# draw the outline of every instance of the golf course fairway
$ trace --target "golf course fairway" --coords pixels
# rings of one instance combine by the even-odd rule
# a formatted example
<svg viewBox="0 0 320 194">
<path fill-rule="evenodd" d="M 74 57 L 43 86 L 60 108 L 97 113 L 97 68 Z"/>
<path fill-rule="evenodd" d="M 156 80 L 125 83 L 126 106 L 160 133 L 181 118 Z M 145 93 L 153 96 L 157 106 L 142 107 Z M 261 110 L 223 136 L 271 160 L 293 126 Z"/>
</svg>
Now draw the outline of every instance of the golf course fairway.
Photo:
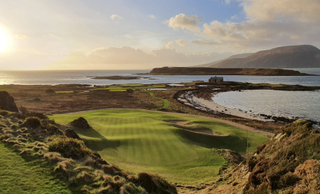
<svg viewBox="0 0 320 194">
<path fill-rule="evenodd" d="M 128 171 L 136 173 L 141 172 L 146 172 L 158 174 L 163 177 L 172 182 L 189 184 L 208 181 L 218 174 L 220 167 L 227 162 L 216 152 L 211 148 L 224 149 L 230 149 L 239 153 L 246 153 L 247 143 L 247 131 L 222 123 L 208 119 L 191 115 L 172 114 L 162 112 L 125 109 L 106 109 L 72 114 L 60 114 L 49 116 L 58 123 L 67 124 L 80 117 L 84 117 L 88 122 L 92 128 L 90 129 L 76 129 L 76 131 L 90 149 L 96 151 L 110 164 L 114 164 Z M 254 152 L 259 144 L 265 142 L 268 138 L 258 134 L 248 132 L 250 140 L 249 147 L 249 152 Z M 187 129 L 198 130 L 212 130 L 216 135 L 210 135 L 193 132 Z M 186 121 L 183 127 L 166 121 Z"/>
</svg>

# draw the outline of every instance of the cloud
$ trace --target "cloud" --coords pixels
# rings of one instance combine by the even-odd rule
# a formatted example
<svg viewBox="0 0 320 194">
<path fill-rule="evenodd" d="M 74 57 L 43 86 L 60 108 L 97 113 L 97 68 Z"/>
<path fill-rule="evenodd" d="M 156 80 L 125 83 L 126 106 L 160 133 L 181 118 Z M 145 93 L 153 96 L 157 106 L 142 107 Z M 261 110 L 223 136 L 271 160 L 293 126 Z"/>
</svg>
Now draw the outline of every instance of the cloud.
<svg viewBox="0 0 320 194">
<path fill-rule="evenodd" d="M 175 44 L 179 46 L 180 47 L 185 47 L 187 46 L 185 41 L 183 39 L 179 39 L 177 40 L 168 42 L 165 46 L 166 49 L 172 49 L 176 48 L 174 46 Z"/>
<path fill-rule="evenodd" d="M 171 41 L 167 43 L 165 47 L 167 49 L 174 49 L 175 48 L 174 45 L 174 41 Z"/>
<path fill-rule="evenodd" d="M 202 45 L 213 45 L 217 42 L 237 48 L 250 48 L 261 49 L 284 45 L 305 44 L 311 44 L 320 47 L 320 16 L 319 12 L 320 8 L 320 0 L 304 0 L 302 4 L 300 0 L 270 0 L 266 1 L 260 0 L 237 0 L 243 9 L 246 19 L 240 22 L 223 22 L 215 20 L 209 23 L 203 24 L 201 32 L 195 35 L 208 39 L 207 41 L 199 40 L 192 41 L 193 44 Z M 180 14 L 180 17 L 177 16 L 170 19 L 173 24 L 169 23 L 173 29 L 183 27 L 193 32 L 195 31 L 197 22 L 189 22 L 189 28 L 186 27 L 175 21 L 179 18 L 184 18 L 185 16 Z M 231 19 L 237 19 L 235 15 Z"/>
<path fill-rule="evenodd" d="M 14 37 L 20 40 L 25 40 L 30 38 L 26 35 L 19 34 L 15 34 Z"/>
<path fill-rule="evenodd" d="M 194 32 L 200 32 L 200 28 L 196 25 L 198 24 L 196 23 L 203 22 L 202 18 L 198 16 L 188 15 L 186 15 L 182 13 L 180 14 L 175 16 L 164 22 L 170 27 L 174 29 L 180 28 L 183 29 L 187 29 Z"/>
<path fill-rule="evenodd" d="M 110 19 L 114 20 L 118 20 L 123 19 L 122 17 L 116 14 L 112 14 L 110 17 Z"/>
<path fill-rule="evenodd" d="M 55 39 L 60 39 L 58 40 L 62 39 L 58 36 L 54 34 L 46 34 L 42 36 L 47 37 L 49 37 Z"/>
<path fill-rule="evenodd" d="M 7 52 L 1 52 L 0 55 L 0 69 L 9 70 L 36 70 L 41 69 L 48 64 L 61 59 L 59 55 L 55 55 L 45 54 L 35 50 L 17 49 L 15 50 L 11 50 Z"/>
<path fill-rule="evenodd" d="M 150 15 L 148 16 L 152 19 L 153 19 L 157 18 L 153 15 Z"/>
<path fill-rule="evenodd" d="M 149 53 L 143 51 L 139 49 L 135 49 L 131 47 L 110 47 L 106 48 L 98 48 L 91 51 L 87 53 L 81 52 L 75 52 L 66 54 L 63 60 L 55 63 L 49 69 L 89 69 L 87 68 L 94 69 L 148 69 L 155 67 L 168 66 L 187 66 L 200 64 L 210 62 L 226 57 L 230 55 L 230 53 L 199 53 L 187 54 L 179 53 L 173 48 L 164 48 L 153 51 Z M 172 43 L 176 43 L 173 40 Z"/>
<path fill-rule="evenodd" d="M 130 35 L 127 34 L 122 37 L 129 39 L 130 39 L 134 38 Z"/>
<path fill-rule="evenodd" d="M 181 47 L 186 47 L 187 46 L 185 41 L 182 39 L 177 40 L 175 41 L 177 45 L 179 45 Z"/>
<path fill-rule="evenodd" d="M 221 42 L 217 42 L 212 40 L 199 39 L 197 40 L 191 41 L 192 44 L 197 45 L 206 45 L 210 46 L 215 45 L 221 45 Z"/>
</svg>

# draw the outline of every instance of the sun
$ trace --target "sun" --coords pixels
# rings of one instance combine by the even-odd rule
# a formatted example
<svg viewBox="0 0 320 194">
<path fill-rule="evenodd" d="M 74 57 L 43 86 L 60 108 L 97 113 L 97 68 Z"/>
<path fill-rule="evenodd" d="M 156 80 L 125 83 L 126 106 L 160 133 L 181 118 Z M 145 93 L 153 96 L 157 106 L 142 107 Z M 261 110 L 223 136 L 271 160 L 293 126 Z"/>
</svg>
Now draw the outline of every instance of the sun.
<svg viewBox="0 0 320 194">
<path fill-rule="evenodd" d="M 8 38 L 6 34 L 0 29 L 0 52 L 5 51 L 8 46 Z"/>
</svg>

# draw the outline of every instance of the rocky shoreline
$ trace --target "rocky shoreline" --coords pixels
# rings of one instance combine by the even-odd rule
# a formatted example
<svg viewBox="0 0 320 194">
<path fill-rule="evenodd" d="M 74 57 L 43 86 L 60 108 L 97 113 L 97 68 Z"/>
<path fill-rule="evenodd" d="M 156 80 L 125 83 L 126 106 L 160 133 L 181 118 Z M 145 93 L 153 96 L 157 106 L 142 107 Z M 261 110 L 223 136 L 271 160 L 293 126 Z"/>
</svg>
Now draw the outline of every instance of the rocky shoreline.
<svg viewBox="0 0 320 194">
<path fill-rule="evenodd" d="M 212 100 L 199 97 L 198 96 L 199 90 L 186 90 L 178 95 L 176 98 L 179 102 L 185 105 L 190 107 L 207 113 L 216 114 L 222 114 L 226 116 L 233 117 L 237 117 L 254 120 L 266 122 L 292 123 L 293 122 L 299 119 L 301 119 L 305 120 L 305 118 L 294 117 L 294 118 L 279 117 L 271 115 L 269 115 L 261 113 L 257 114 L 258 113 L 253 113 L 250 109 L 249 111 L 245 111 L 238 109 L 232 109 L 228 108 L 216 103 Z M 317 128 L 320 126 L 320 123 L 316 121 L 310 120 L 306 120 L 311 123 Z M 212 92 L 212 95 L 215 95 L 220 92 L 226 92 L 225 90 L 223 91 L 218 91 Z"/>
</svg>

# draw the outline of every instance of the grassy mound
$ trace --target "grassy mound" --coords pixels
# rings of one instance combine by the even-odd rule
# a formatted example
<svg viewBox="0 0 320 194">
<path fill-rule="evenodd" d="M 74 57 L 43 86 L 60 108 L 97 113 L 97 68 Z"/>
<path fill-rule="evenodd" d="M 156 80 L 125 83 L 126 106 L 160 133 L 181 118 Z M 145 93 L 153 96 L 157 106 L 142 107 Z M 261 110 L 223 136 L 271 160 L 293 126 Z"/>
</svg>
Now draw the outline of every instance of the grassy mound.
<svg viewBox="0 0 320 194">
<path fill-rule="evenodd" d="M 43 159 L 31 160 L 26 159 L 6 146 L 0 141 L 0 175 L 1 179 L 0 184 L 0 192 L 4 194 L 7 193 L 37 193 L 41 194 L 50 193 L 73 193 L 69 190 L 68 185 L 58 179 L 51 174 L 52 170 L 49 166 L 45 166 L 45 162 Z"/>
<path fill-rule="evenodd" d="M 157 175 L 145 173 L 141 173 L 137 175 L 125 171 L 114 165 L 110 165 L 97 153 L 89 149 L 81 140 L 66 137 L 65 132 L 60 129 L 61 126 L 46 118 L 42 119 L 35 117 L 26 117 L 17 113 L 5 112 L 0 112 L 0 144 L 3 145 L 3 143 L 12 148 L 11 153 L 7 154 L 0 145 L 0 151 L 1 157 L 0 161 L 1 193 L 67 193 L 69 187 L 76 193 L 84 193 L 88 194 L 103 193 L 159 193 L 177 194 L 176 187 L 165 180 Z M 12 153 L 16 154 L 16 159 L 20 157 L 27 161 L 28 165 L 18 160 L 14 162 L 15 158 L 11 157 Z M 41 176 L 37 177 L 42 171 L 46 171 Z M 29 185 L 30 180 L 35 182 Z M 61 183 L 62 187 L 59 183 L 56 187 L 56 182 Z M 39 184 L 39 180 L 44 183 Z M 66 192 L 63 190 L 64 185 Z"/>
<path fill-rule="evenodd" d="M 291 194 L 292 193 L 319 193 L 320 183 L 320 130 L 312 129 L 312 124 L 305 121 L 299 120 L 291 124 L 286 125 L 281 131 L 268 141 L 258 146 L 256 153 L 241 164 L 228 169 L 217 178 L 215 183 L 199 193 L 217 194 L 215 193 L 242 193 L 246 194 L 275 193 Z"/>
<path fill-rule="evenodd" d="M 219 172 L 219 168 L 226 163 L 223 157 L 211 148 L 219 148 L 229 149 L 241 153 L 246 153 L 247 137 L 247 132 L 243 130 L 221 123 L 207 119 L 191 116 L 185 116 L 158 112 L 129 110 L 100 110 L 80 114 L 58 115 L 51 116 L 56 122 L 66 124 L 80 116 L 85 118 L 93 128 L 89 129 L 77 129 L 76 131 L 90 149 L 98 151 L 102 158 L 127 170 L 137 173 L 142 171 L 155 173 L 160 175 L 171 181 L 183 183 L 190 183 L 207 181 Z M 196 134 L 181 128 L 181 127 L 165 121 L 175 120 L 189 121 L 190 126 L 196 126 L 209 129 L 222 135 L 219 136 Z M 249 149 L 252 153 L 259 144 L 267 140 L 267 137 L 252 133 L 248 133 L 251 139 Z"/>
</svg>

